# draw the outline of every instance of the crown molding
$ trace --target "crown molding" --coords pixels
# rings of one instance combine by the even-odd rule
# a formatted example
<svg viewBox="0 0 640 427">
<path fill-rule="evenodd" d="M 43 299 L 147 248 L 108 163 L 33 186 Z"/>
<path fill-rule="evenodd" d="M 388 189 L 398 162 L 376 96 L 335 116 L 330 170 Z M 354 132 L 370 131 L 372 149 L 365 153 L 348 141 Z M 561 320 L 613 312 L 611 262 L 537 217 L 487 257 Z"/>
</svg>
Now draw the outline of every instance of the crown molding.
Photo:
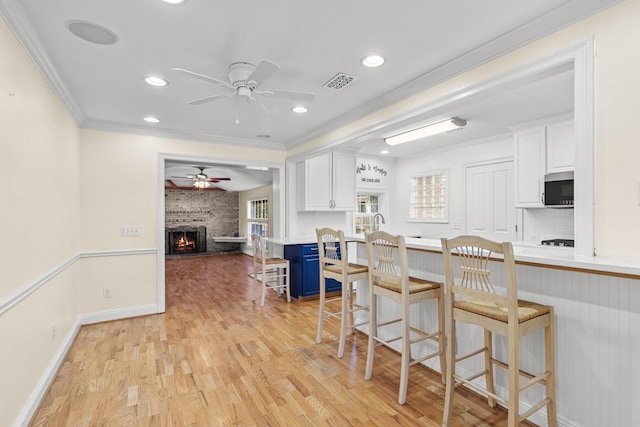
<svg viewBox="0 0 640 427">
<path fill-rule="evenodd" d="M 74 121 L 79 126 L 83 123 L 85 117 L 75 100 L 72 96 L 62 78 L 48 55 L 42 45 L 36 31 L 24 15 L 14 0 L 0 0 L 0 14 L 34 63 L 49 85 L 60 100 Z"/>
<path fill-rule="evenodd" d="M 284 143 L 278 142 L 248 139 L 196 132 L 183 131 L 179 132 L 162 128 L 150 128 L 149 126 L 125 124 L 113 122 L 97 120 L 87 120 L 82 124 L 81 128 L 140 135 L 195 141 L 214 143 L 263 149 L 278 151 L 285 151 L 286 148 Z"/>
</svg>

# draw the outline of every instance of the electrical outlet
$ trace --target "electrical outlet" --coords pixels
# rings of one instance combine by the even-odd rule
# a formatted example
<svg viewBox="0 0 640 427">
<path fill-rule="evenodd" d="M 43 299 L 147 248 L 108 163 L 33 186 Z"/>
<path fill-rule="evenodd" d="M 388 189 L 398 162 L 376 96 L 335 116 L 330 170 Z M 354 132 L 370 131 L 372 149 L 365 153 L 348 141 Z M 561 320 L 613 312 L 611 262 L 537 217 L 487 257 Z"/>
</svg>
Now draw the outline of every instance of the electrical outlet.
<svg viewBox="0 0 640 427">
<path fill-rule="evenodd" d="M 56 335 L 56 327 L 55 323 L 52 323 L 50 327 L 50 340 L 53 341 Z"/>
<path fill-rule="evenodd" d="M 110 298 L 111 296 L 111 289 L 109 288 L 103 288 L 103 297 L 106 298 Z"/>
<path fill-rule="evenodd" d="M 133 226 L 124 226 L 120 227 L 120 236 L 123 237 L 137 237 L 141 236 L 141 227 Z"/>
</svg>

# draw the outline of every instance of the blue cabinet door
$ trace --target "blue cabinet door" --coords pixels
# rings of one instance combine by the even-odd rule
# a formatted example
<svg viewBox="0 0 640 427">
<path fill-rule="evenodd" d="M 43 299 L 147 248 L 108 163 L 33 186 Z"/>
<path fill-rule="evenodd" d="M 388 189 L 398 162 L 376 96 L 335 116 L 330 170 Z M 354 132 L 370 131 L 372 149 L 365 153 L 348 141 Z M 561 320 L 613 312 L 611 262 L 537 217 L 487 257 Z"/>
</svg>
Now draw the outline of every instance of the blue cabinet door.
<svg viewBox="0 0 640 427">
<path fill-rule="evenodd" d="M 302 263 L 303 264 L 302 271 L 302 296 L 316 295 L 319 294 L 319 282 L 320 278 L 319 273 L 319 256 L 304 256 Z"/>
<path fill-rule="evenodd" d="M 295 298 L 313 296 L 319 294 L 319 260 L 317 244 L 306 244 L 304 245 L 287 245 L 284 252 L 285 258 L 289 260 L 291 269 L 290 276 L 291 296 Z M 326 292 L 341 291 L 341 283 L 329 278 L 326 282 Z"/>
</svg>

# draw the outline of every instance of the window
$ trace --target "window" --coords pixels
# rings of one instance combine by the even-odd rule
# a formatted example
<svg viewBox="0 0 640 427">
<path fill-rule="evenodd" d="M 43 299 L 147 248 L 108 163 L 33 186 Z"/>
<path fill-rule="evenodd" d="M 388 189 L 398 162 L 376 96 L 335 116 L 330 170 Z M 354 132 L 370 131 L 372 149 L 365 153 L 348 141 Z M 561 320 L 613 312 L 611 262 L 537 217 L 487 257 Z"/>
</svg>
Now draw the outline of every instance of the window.
<svg viewBox="0 0 640 427">
<path fill-rule="evenodd" d="M 447 222 L 447 175 L 445 170 L 436 172 L 410 177 L 410 220 L 441 222 Z"/>
<path fill-rule="evenodd" d="M 249 237 L 255 233 L 266 237 L 268 234 L 269 203 L 268 198 L 267 197 L 262 199 L 250 200 L 247 203 L 247 236 Z"/>
<path fill-rule="evenodd" d="M 378 195 L 370 194 L 359 194 L 357 197 L 357 211 L 354 215 L 354 230 L 357 235 L 363 233 L 373 230 L 373 218 L 375 214 L 379 212 L 379 199 Z"/>
</svg>

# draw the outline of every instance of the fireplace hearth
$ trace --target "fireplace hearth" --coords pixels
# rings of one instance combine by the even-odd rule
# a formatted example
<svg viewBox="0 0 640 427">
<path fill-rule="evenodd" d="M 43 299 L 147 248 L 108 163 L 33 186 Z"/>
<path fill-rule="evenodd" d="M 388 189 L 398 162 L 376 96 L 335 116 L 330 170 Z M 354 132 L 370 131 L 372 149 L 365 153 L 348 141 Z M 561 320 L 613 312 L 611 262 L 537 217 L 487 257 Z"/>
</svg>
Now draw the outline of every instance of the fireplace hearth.
<svg viewBox="0 0 640 427">
<path fill-rule="evenodd" d="M 189 254 L 205 252 L 207 251 L 206 233 L 206 227 L 202 226 L 198 227 L 186 226 L 177 226 L 179 227 L 167 228 L 165 230 L 165 254 L 170 255 Z"/>
</svg>

